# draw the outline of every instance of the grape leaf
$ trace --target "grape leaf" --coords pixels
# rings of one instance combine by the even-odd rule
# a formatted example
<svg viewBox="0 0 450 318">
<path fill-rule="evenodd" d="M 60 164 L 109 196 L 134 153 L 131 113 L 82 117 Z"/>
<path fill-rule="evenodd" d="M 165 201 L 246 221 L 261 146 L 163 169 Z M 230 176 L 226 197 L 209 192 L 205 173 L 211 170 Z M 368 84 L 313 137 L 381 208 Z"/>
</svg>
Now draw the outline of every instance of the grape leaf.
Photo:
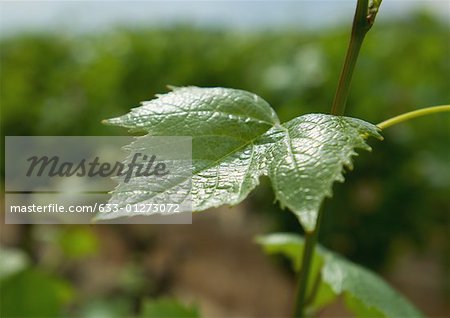
<svg viewBox="0 0 450 318">
<path fill-rule="evenodd" d="M 422 317 L 420 312 L 402 296 L 384 282 L 382 279 L 372 272 L 339 256 L 338 255 L 319 246 L 316 250 L 312 264 L 323 264 L 319 269 L 321 273 L 321 280 L 316 300 L 311 306 L 315 310 L 319 309 L 334 299 L 327 295 L 325 298 L 321 293 L 328 293 L 331 289 L 335 300 L 338 296 L 343 295 L 347 308 L 351 311 L 358 317 L 407 317 L 411 318 L 418 317 Z M 298 235 L 290 233 L 277 233 L 263 236 L 257 238 L 257 242 L 262 245 L 265 251 L 270 254 L 281 254 L 287 257 L 291 260 L 296 271 L 300 271 L 300 259 L 302 254 L 298 252 L 303 249 L 304 243 L 303 238 Z M 313 268 L 312 271 L 317 271 L 317 268 Z"/>
<path fill-rule="evenodd" d="M 192 180 L 186 178 L 178 184 L 171 183 L 166 186 L 165 192 L 174 195 L 178 194 L 182 200 L 185 196 L 182 192 L 190 188 L 194 210 L 198 211 L 226 204 L 236 204 L 242 201 L 257 184 L 262 160 L 258 154 L 264 146 L 255 144 L 255 140 L 279 122 L 275 112 L 264 100 L 253 94 L 244 91 L 231 89 L 186 87 L 187 88 L 175 88 L 173 92 L 160 96 L 154 100 L 143 103 L 142 107 L 136 108 L 125 116 L 105 121 L 106 123 L 130 128 L 134 131 L 147 131 L 149 136 L 192 136 Z M 146 191 L 146 182 L 153 182 L 142 178 L 134 178 L 127 184 L 121 182 L 115 190 L 110 202 L 120 206 L 143 202 L 164 203 L 164 189 L 159 193 Z M 130 149 L 143 148 L 146 142 L 144 135 L 130 145 Z M 98 220 L 121 216 L 120 213 L 103 213 L 97 216 Z"/>
<path fill-rule="evenodd" d="M 187 87 L 179 88 L 154 100 L 146 102 L 126 115 L 105 121 L 109 124 L 123 126 L 135 131 L 146 131 L 148 136 L 192 136 L 192 179 L 178 180 L 176 184 L 169 184 L 159 193 L 145 190 L 145 180 L 137 178 L 126 184 L 121 183 L 114 191 L 110 202 L 122 206 L 132 203 L 154 202 L 160 195 L 179 191 L 183 183 L 189 183 L 193 210 L 199 211 L 225 204 L 233 205 L 240 202 L 258 185 L 260 176 L 267 175 L 271 180 L 278 201 L 295 213 L 306 230 L 310 231 L 315 228 L 318 209 L 325 197 L 331 196 L 333 181 L 343 181 L 342 171 L 344 166 L 352 168 L 351 157 L 356 154 L 354 148 L 371 149 L 364 141 L 368 136 L 381 137 L 376 126 L 358 119 L 321 114 L 310 114 L 301 116 L 281 125 L 275 112 L 263 99 L 251 93 L 235 89 Z M 120 212 L 113 215 L 103 214 L 97 218 L 102 219 L 120 216 Z M 145 142 L 145 136 L 140 138 L 140 143 Z M 133 151 L 133 143 L 129 148 Z"/>
<path fill-rule="evenodd" d="M 308 114 L 294 119 L 282 125 L 282 137 L 271 150 L 272 159 L 270 163 L 269 175 L 277 198 L 283 206 L 287 207 L 296 214 L 306 231 L 311 231 L 315 228 L 318 211 L 324 198 L 332 196 L 332 185 L 334 181 L 344 182 L 344 178 L 342 174 L 343 166 L 352 169 L 351 157 L 356 154 L 353 148 L 372 149 L 365 143 L 364 138 L 368 135 L 380 137 L 375 126 L 358 119 L 320 114 Z"/>
</svg>

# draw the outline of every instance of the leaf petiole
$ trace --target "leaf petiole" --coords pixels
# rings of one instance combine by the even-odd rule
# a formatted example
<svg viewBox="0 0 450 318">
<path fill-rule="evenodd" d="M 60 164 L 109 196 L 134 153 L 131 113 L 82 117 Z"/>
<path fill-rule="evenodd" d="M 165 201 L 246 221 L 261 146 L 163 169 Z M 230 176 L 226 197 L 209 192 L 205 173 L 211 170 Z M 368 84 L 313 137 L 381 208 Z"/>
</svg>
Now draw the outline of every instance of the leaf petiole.
<svg viewBox="0 0 450 318">
<path fill-rule="evenodd" d="M 394 125 L 413 119 L 417 117 L 421 117 L 427 115 L 435 113 L 443 112 L 447 112 L 450 111 L 450 105 L 442 105 L 440 106 L 436 106 L 424 108 L 417 110 L 405 113 L 389 119 L 377 124 L 378 127 L 383 130 Z"/>
</svg>

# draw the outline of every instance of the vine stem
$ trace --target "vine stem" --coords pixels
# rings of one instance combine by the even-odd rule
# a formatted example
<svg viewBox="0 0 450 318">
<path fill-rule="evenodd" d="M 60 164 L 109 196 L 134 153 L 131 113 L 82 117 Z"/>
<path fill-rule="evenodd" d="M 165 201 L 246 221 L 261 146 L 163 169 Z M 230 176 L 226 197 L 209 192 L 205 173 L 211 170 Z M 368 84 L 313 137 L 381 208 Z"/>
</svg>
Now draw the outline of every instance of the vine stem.
<svg viewBox="0 0 450 318">
<path fill-rule="evenodd" d="M 311 265 L 313 259 L 314 253 L 319 231 L 324 209 L 320 208 L 318 213 L 316 226 L 314 230 L 310 232 L 306 232 L 305 237 L 305 243 L 302 257 L 302 261 L 301 268 L 298 278 L 297 296 L 295 309 L 294 312 L 294 317 L 305 317 L 305 308 L 310 299 L 307 299 L 306 295 L 308 291 L 308 283 Z"/>
<path fill-rule="evenodd" d="M 436 106 L 424 108 L 417 110 L 405 113 L 389 119 L 377 124 L 378 127 L 383 130 L 394 125 L 419 117 L 435 113 L 444 112 L 449 112 L 450 110 L 450 105 L 443 105 L 439 106 Z"/>
<path fill-rule="evenodd" d="M 353 21 L 351 35 L 343 67 L 339 79 L 331 110 L 331 115 L 343 115 L 345 111 L 345 107 L 347 99 L 349 93 L 350 85 L 359 52 L 366 34 L 372 26 L 382 0 L 371 0 L 370 5 L 368 0 L 358 0 Z M 300 272 L 298 278 L 298 283 L 295 308 L 294 311 L 294 317 L 305 317 L 305 310 L 307 303 L 315 300 L 307 297 L 308 287 L 308 283 L 311 265 L 313 258 L 323 212 L 323 208 L 319 208 L 316 226 L 314 230 L 310 232 L 306 231 L 305 238 L 305 244 L 302 257 L 302 262 Z"/>
<path fill-rule="evenodd" d="M 351 80 L 359 53 L 366 34 L 370 29 L 374 21 L 375 15 L 371 16 L 369 15 L 368 0 L 358 0 L 352 27 L 351 35 L 346 55 L 336 91 L 332 105 L 331 114 L 336 115 L 344 115 L 346 103 L 349 93 Z"/>
</svg>

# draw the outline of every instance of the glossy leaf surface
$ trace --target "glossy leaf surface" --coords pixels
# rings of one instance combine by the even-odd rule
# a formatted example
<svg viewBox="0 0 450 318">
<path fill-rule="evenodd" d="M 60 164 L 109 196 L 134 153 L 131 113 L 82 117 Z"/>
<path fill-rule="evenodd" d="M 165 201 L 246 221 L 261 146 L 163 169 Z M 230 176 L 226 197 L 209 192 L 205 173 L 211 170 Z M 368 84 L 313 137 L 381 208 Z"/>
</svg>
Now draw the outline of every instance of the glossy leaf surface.
<svg viewBox="0 0 450 318">
<path fill-rule="evenodd" d="M 260 176 L 266 175 L 270 177 L 278 202 L 295 213 L 307 231 L 313 230 L 316 224 L 317 212 L 324 198 L 332 195 L 332 185 L 334 181 L 343 181 L 343 167 L 352 168 L 351 157 L 356 154 L 354 148 L 371 149 L 364 141 L 368 136 L 380 137 L 375 126 L 359 119 L 321 114 L 310 114 L 298 117 L 288 122 L 281 124 L 272 108 L 261 98 L 251 93 L 235 89 L 186 87 L 175 88 L 173 92 L 163 95 L 132 110 L 129 114 L 105 121 L 110 124 L 126 127 L 134 131 L 145 131 L 149 136 L 192 136 L 192 180 L 179 180 L 180 183 L 191 182 L 190 194 L 194 211 L 199 211 L 225 204 L 233 205 L 241 202 L 258 183 Z M 119 185 L 113 194 L 111 202 L 118 204 L 129 202 L 147 202 L 157 194 L 142 189 L 142 181 L 131 181 L 127 187 Z M 174 189 L 180 188 L 180 184 L 169 184 L 161 193 L 174 193 Z M 129 148 L 133 150 L 133 143 Z"/>
</svg>

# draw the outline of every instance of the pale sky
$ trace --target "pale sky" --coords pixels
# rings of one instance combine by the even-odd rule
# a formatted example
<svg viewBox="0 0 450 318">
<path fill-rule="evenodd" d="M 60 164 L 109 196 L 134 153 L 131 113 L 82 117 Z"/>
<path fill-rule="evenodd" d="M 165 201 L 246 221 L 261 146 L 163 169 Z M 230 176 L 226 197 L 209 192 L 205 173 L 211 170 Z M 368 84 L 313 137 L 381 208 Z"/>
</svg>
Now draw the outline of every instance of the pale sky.
<svg viewBox="0 0 450 318">
<path fill-rule="evenodd" d="M 237 29 L 272 28 L 288 26 L 299 28 L 313 28 L 332 25 L 344 21 L 350 23 L 353 15 L 356 0 L 326 0 L 256 1 L 75 1 L 10 1 L 0 0 L 0 36 L 17 33 L 22 31 L 51 30 L 70 32 L 88 32 L 106 30 L 116 25 L 134 26 L 151 25 L 170 25 L 176 23 L 187 23 L 198 26 L 213 27 L 223 27 Z M 424 9 L 434 13 L 447 21 L 450 21 L 450 0 L 384 0 L 382 4 L 378 19 L 383 20 L 406 16 L 413 10 Z"/>
</svg>

